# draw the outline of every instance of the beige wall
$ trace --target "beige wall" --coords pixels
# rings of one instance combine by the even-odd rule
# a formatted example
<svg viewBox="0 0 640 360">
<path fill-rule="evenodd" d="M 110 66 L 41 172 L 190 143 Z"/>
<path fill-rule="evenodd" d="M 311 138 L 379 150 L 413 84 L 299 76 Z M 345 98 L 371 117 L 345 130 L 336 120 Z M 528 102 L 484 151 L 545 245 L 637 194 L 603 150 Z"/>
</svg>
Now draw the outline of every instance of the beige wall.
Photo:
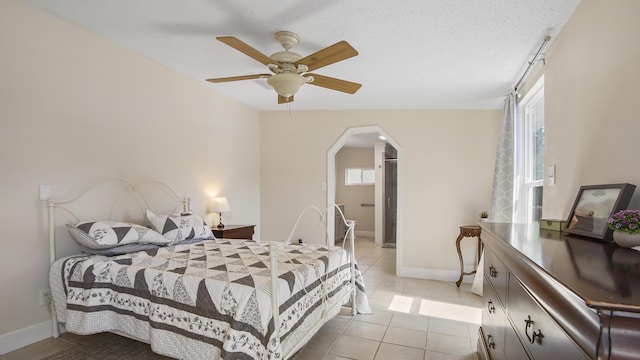
<svg viewBox="0 0 640 360">
<path fill-rule="evenodd" d="M 497 138 L 501 119 L 501 110 L 465 111 L 336 111 L 266 112 L 262 114 L 261 150 L 262 154 L 261 193 L 262 237 L 268 239 L 278 239 L 290 229 L 299 211 L 309 204 L 326 206 L 326 194 L 321 185 L 327 178 L 327 152 L 349 127 L 378 125 L 401 146 L 402 158 L 399 162 L 399 211 L 403 218 L 400 222 L 402 237 L 398 239 L 399 267 L 401 274 L 422 277 L 454 279 L 458 264 L 454 243 L 460 225 L 476 222 L 480 211 L 489 205 Z M 469 255 L 473 250 L 473 241 L 463 244 Z"/>
<path fill-rule="evenodd" d="M 233 211 L 225 216 L 225 223 L 261 223 L 259 238 L 280 239 L 287 234 L 300 210 L 309 204 L 325 206 L 326 153 L 347 128 L 377 124 L 399 144 L 403 155 L 400 175 L 402 227 L 398 264 L 405 275 L 452 279 L 458 265 L 453 244 L 459 225 L 477 221 L 477 213 L 488 206 L 501 111 L 347 111 L 269 112 L 260 114 L 214 91 L 209 85 L 182 76 L 16 0 L 0 1 L 0 120 L 3 126 L 0 135 L 0 204 L 2 223 L 0 262 L 0 304 L 0 336 L 49 320 L 46 308 L 38 306 L 37 291 L 47 287 L 47 251 L 43 205 L 38 200 L 38 184 L 52 184 L 54 197 L 67 195 L 91 181 L 102 177 L 157 178 L 194 197 L 195 211 L 203 211 L 206 194 L 228 195 Z M 640 0 L 584 0 L 548 52 L 544 70 L 546 82 L 546 164 L 557 164 L 557 185 L 545 188 L 543 217 L 565 217 L 580 184 L 628 182 L 640 185 L 640 172 L 636 171 L 636 134 L 640 132 L 637 111 L 640 47 L 640 25 L 634 17 L 640 12 Z M 468 255 L 474 246 L 471 241 L 463 244 Z M 631 205 L 640 206 L 637 195 Z"/>
<path fill-rule="evenodd" d="M 207 195 L 223 194 L 229 198 L 233 211 L 225 215 L 225 222 L 259 224 L 260 160 L 259 156 L 260 132 L 259 113 L 215 91 L 206 83 L 187 78 L 60 19 L 16 0 L 0 1 L 0 119 L 2 126 L 0 133 L 0 229 L 0 287 L 0 345 L 4 345 L 2 335 L 50 320 L 46 307 L 39 306 L 38 290 L 48 288 L 48 249 L 44 204 L 38 200 L 39 184 L 52 185 L 54 198 L 68 196 L 97 179 L 117 176 L 136 181 L 147 179 L 161 179 L 181 193 L 192 196 L 194 212 L 205 213 Z"/>
<path fill-rule="evenodd" d="M 368 149 L 364 148 L 350 148 L 344 147 L 335 155 L 336 163 L 336 203 L 345 204 L 345 215 L 347 219 L 353 220 L 357 221 L 357 230 L 370 232 L 373 235 L 375 228 L 374 207 L 362 207 L 361 203 L 374 204 L 375 199 L 374 194 L 375 185 L 345 186 L 345 168 L 374 168 L 374 153 L 373 148 Z"/>
<path fill-rule="evenodd" d="M 545 119 L 546 139 L 545 164 L 557 166 L 557 185 L 544 188 L 543 216 L 547 218 L 566 218 L 580 185 L 627 182 L 640 186 L 640 172 L 638 168 L 638 135 L 640 131 L 640 120 L 638 107 L 640 76 L 640 22 L 636 20 L 640 11 L 640 0 L 617 0 L 611 1 L 583 0 L 568 23 L 552 45 L 546 56 L 545 77 Z M 640 205 L 640 189 L 636 191 L 631 207 L 637 209 Z"/>
</svg>

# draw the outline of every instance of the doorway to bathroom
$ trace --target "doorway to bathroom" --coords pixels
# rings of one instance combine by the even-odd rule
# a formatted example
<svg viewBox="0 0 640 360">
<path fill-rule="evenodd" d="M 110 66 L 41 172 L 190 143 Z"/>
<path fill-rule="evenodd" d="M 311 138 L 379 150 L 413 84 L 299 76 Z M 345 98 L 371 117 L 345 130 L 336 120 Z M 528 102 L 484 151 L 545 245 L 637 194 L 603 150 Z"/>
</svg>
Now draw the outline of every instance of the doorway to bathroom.
<svg viewBox="0 0 640 360">
<path fill-rule="evenodd" d="M 328 166 L 327 189 L 328 203 L 339 204 L 347 219 L 356 221 L 356 236 L 373 237 L 376 244 L 382 247 L 397 247 L 400 251 L 401 215 L 401 150 L 397 143 L 379 126 L 348 128 L 328 152 L 327 162 Z M 334 241 L 338 241 L 343 230 L 339 226 L 334 213 L 328 215 L 328 230 Z"/>
</svg>

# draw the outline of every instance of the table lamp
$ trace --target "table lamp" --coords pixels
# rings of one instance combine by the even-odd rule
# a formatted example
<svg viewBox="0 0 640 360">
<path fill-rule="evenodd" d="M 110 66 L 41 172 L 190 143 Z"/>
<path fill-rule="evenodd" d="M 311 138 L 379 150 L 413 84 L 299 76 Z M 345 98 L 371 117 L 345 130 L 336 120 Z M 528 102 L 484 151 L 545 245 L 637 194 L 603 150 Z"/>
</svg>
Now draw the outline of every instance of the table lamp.
<svg viewBox="0 0 640 360">
<path fill-rule="evenodd" d="M 229 204 L 229 203 L 226 197 L 216 197 L 211 199 L 211 202 L 210 211 L 214 213 L 218 213 L 219 215 L 219 224 L 216 226 L 219 228 L 224 228 L 224 224 L 222 222 L 222 214 L 223 212 L 227 212 L 231 210 Z"/>
</svg>

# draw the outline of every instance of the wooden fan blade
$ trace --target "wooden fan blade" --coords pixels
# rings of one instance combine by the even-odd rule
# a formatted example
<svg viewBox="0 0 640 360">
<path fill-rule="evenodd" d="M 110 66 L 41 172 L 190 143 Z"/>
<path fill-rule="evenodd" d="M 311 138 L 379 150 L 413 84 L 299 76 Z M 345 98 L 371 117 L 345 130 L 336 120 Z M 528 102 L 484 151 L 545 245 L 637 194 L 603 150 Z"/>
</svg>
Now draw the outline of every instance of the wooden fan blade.
<svg viewBox="0 0 640 360">
<path fill-rule="evenodd" d="M 217 37 L 216 39 L 254 59 L 261 63 L 265 65 L 271 64 L 275 64 L 276 62 L 266 55 L 257 50 L 244 42 L 240 40 L 235 37 L 229 36 L 223 36 L 221 37 Z"/>
<path fill-rule="evenodd" d="M 248 75 L 231 77 L 219 78 L 206 79 L 206 81 L 214 83 L 226 82 L 235 81 L 246 80 L 255 79 L 263 77 L 269 77 L 272 75 L 268 74 L 254 74 L 252 75 Z"/>
<path fill-rule="evenodd" d="M 294 97 L 293 95 L 288 99 L 280 95 L 278 95 L 278 104 L 280 104 L 289 103 L 294 101 Z"/>
<path fill-rule="evenodd" d="M 344 80 L 334 78 L 316 74 L 305 74 L 305 76 L 313 76 L 313 81 L 309 83 L 309 84 L 318 86 L 351 94 L 354 94 L 362 85 L 358 83 L 351 82 Z"/>
<path fill-rule="evenodd" d="M 320 68 L 352 57 L 358 55 L 358 53 L 350 44 L 345 41 L 341 41 L 335 44 L 318 51 L 296 62 L 296 65 L 301 64 L 308 66 L 308 71 L 312 71 Z"/>
</svg>

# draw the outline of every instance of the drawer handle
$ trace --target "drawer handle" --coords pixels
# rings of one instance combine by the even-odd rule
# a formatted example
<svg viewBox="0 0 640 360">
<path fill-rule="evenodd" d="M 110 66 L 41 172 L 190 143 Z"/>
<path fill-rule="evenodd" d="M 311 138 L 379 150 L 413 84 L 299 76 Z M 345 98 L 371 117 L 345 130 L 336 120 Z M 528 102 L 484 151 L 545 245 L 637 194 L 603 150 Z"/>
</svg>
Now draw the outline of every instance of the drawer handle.
<svg viewBox="0 0 640 360">
<path fill-rule="evenodd" d="M 531 343 L 534 344 L 536 341 L 536 337 L 537 339 L 538 344 L 542 344 L 542 338 L 544 337 L 540 329 L 539 328 L 537 332 L 533 332 L 532 337 Z"/>
<path fill-rule="evenodd" d="M 495 306 L 494 306 L 492 301 L 491 298 L 488 302 L 487 308 L 489 313 L 491 314 L 495 313 Z"/>
<path fill-rule="evenodd" d="M 526 325 L 525 328 L 525 334 L 527 337 L 528 341 L 532 344 L 533 344 L 537 341 L 538 344 L 542 344 L 542 339 L 544 336 L 539 328 L 537 331 L 533 331 L 531 337 L 528 332 L 529 327 L 531 327 L 534 325 L 534 321 L 530 319 L 532 318 L 528 314 L 528 318 L 524 320 Z"/>
<path fill-rule="evenodd" d="M 495 343 L 493 341 L 493 336 L 491 335 L 487 335 L 487 342 L 488 342 L 487 346 L 491 349 L 495 349 Z"/>
<path fill-rule="evenodd" d="M 489 267 L 489 271 L 490 277 L 495 278 L 497 277 L 497 272 L 496 268 L 492 265 Z"/>
<path fill-rule="evenodd" d="M 532 321 L 530 315 L 528 315 L 528 318 L 524 320 L 525 322 L 525 334 L 527 338 L 530 343 L 533 343 L 532 337 L 529 335 L 528 331 L 529 327 L 532 327 L 534 323 L 533 319 Z"/>
</svg>

